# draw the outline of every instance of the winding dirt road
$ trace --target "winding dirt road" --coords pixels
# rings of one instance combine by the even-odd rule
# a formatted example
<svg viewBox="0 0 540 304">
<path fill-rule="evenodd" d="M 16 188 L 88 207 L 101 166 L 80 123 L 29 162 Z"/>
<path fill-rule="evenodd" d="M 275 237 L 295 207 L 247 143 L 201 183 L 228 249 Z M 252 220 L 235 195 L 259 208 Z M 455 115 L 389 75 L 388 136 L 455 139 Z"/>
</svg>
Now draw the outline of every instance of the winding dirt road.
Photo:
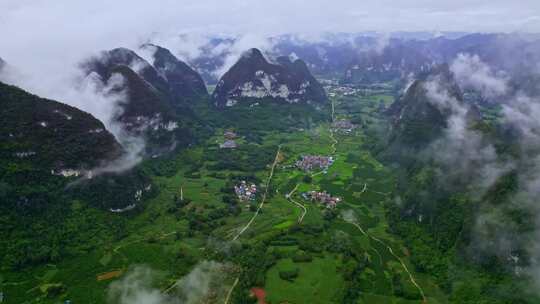
<svg viewBox="0 0 540 304">
<path fill-rule="evenodd" d="M 260 211 L 263 207 L 265 203 L 268 192 L 268 189 L 272 178 L 274 173 L 274 171 L 279 159 L 279 155 L 281 150 L 281 145 L 279 145 L 276 154 L 274 161 L 271 167 L 271 170 L 266 182 L 265 187 L 265 191 L 262 198 L 261 202 L 252 218 L 250 220 L 239 232 L 232 240 L 232 241 L 236 241 L 251 225 L 260 212 Z"/>
<path fill-rule="evenodd" d="M 290 202 L 296 205 L 303 210 L 303 212 L 299 218 L 297 223 L 301 223 L 303 220 L 307 212 L 307 210 L 305 206 L 299 203 L 292 199 L 292 196 L 297 189 L 299 185 L 298 183 L 293 190 L 285 196 Z"/>
<path fill-rule="evenodd" d="M 354 222 L 346 221 L 349 223 L 353 225 L 360 230 L 361 233 L 365 236 L 372 239 L 377 242 L 384 246 L 390 253 L 401 265 L 405 272 L 407 273 L 412 284 L 417 288 L 421 295 L 423 300 L 423 303 L 427 303 L 427 298 L 426 298 L 423 290 L 420 286 L 416 281 L 412 274 L 409 270 L 405 263 L 404 263 L 400 257 L 395 254 L 392 248 L 381 240 L 374 236 L 373 236 L 365 231 L 360 225 Z M 374 247 L 375 251 L 377 251 Z"/>
<path fill-rule="evenodd" d="M 363 235 L 374 240 L 384 246 L 390 253 L 401 265 L 405 272 L 407 273 L 412 284 L 417 288 L 421 295 L 423 300 L 423 303 L 427 303 L 427 299 L 422 288 L 416 281 L 412 274 L 401 258 L 395 254 L 392 248 L 381 240 L 374 236 L 366 232 L 358 223 L 346 221 L 353 225 L 360 230 Z M 333 142 L 332 147 L 334 155 L 337 151 L 336 146 L 338 143 L 334 136 L 334 132 L 332 128 L 330 128 L 330 137 Z M 334 122 L 335 116 L 335 111 L 334 100 L 332 100 L 331 107 L 332 111 L 331 115 L 332 122 Z M 367 183 L 365 183 L 363 188 L 360 194 L 364 193 L 367 189 Z M 374 248 L 373 248 L 379 256 L 382 264 L 382 258 L 379 252 Z M 387 195 L 389 193 L 382 193 L 376 192 L 380 194 Z"/>
</svg>

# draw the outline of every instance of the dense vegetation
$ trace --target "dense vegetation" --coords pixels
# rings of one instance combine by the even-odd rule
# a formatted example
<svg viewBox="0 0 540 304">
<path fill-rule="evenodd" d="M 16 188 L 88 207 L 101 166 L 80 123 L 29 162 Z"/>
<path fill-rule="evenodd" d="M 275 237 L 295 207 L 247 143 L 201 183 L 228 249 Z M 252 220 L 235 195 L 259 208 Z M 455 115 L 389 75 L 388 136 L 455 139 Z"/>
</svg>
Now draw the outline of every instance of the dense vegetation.
<svg viewBox="0 0 540 304">
<path fill-rule="evenodd" d="M 123 280 L 133 272 L 133 265 L 145 264 L 161 274 L 151 285 L 152 291 L 182 297 L 185 290 L 175 289 L 177 281 L 206 260 L 234 266 L 224 272 L 208 302 L 222 301 L 231 292 L 229 303 L 257 303 L 250 290 L 255 287 L 264 288 L 268 303 L 423 303 L 533 303 L 536 299 L 525 294 L 525 280 L 516 279 L 495 259 L 474 260 L 468 253 L 470 243 L 469 232 L 478 205 L 467 192 L 444 187 L 437 180 L 438 166 L 432 162 L 407 161 L 405 165 L 385 154 L 386 137 L 380 136 L 390 122 L 386 113 L 396 91 L 374 88 L 351 96 L 338 96 L 333 99 L 335 109 L 334 118 L 328 105 L 318 109 L 299 104 L 287 105 L 261 101 L 218 110 L 204 101 L 193 105 L 193 120 L 187 124 L 197 140 L 191 146 L 157 158 L 148 159 L 131 171 L 120 175 L 105 175 L 87 182 L 66 187 L 74 180 L 48 174 L 14 185 L 11 175 L 2 173 L 0 181 L 0 196 L 10 203 L 1 205 L 0 226 L 1 266 L 0 287 L 8 304 L 29 301 L 48 303 L 70 300 L 74 303 L 105 303 L 110 283 Z M 334 156 L 335 161 L 326 172 L 305 172 L 294 167 L 294 161 L 306 154 Z M 486 194 L 485 201 L 493 205 L 513 191 L 516 177 L 510 173 Z M 334 209 L 305 199 L 301 194 L 310 190 L 327 191 L 344 200 Z M 254 201 L 239 201 L 233 187 L 243 180 L 256 184 L 259 190 Z M 332 130 L 330 119 L 348 119 L 359 125 L 351 134 Z M 224 149 L 219 147 L 227 130 L 236 132 L 238 149 Z M 34 168 L 34 163 L 15 163 L 12 158 L 2 158 L 2 168 Z M 122 213 L 112 213 L 109 208 L 121 208 L 136 202 L 136 208 Z M 134 202 L 134 193 L 148 188 L 140 200 Z M 20 197 L 32 197 L 32 205 L 25 205 Z"/>
</svg>

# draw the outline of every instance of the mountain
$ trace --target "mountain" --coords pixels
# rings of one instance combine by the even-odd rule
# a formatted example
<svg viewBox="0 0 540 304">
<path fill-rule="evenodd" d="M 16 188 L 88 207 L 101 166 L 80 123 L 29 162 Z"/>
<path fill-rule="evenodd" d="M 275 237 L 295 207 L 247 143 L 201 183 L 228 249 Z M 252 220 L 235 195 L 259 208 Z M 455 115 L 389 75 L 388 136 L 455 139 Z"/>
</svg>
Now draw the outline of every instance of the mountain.
<svg viewBox="0 0 540 304">
<path fill-rule="evenodd" d="M 123 150 L 115 139 L 107 130 L 101 122 L 89 114 L 67 105 L 30 94 L 16 87 L 0 83 L 0 146 L 2 146 L 0 159 L 4 162 L 10 162 L 19 163 L 28 160 L 49 172 L 69 174 L 70 170 L 89 169 L 98 166 L 119 156 Z"/>
<path fill-rule="evenodd" d="M 154 67 L 131 50 L 123 49 L 116 49 L 102 53 L 100 57 L 93 58 L 82 64 L 89 77 L 98 77 L 101 82 L 108 84 L 112 92 L 120 95 L 125 94 L 125 98 L 120 98 L 119 105 L 121 109 L 117 114 L 115 118 L 130 135 L 145 138 L 147 154 L 158 154 L 174 148 L 179 144 L 186 145 L 191 139 L 188 130 L 182 126 L 182 115 L 191 115 L 191 111 L 176 111 L 169 93 L 169 83 L 157 71 Z"/>
<path fill-rule="evenodd" d="M 0 186 L 4 192 L 0 191 L 0 209 L 8 206 L 29 207 L 33 210 L 56 208 L 65 200 L 64 195 L 69 195 L 105 209 L 113 208 L 121 208 L 138 202 L 149 194 L 143 190 L 139 196 L 135 194 L 142 189 L 147 189 L 151 182 L 146 175 L 136 168 L 119 172 L 114 170 L 113 166 L 120 166 L 126 152 L 111 133 L 107 131 L 102 123 L 91 115 L 78 109 L 59 102 L 42 98 L 28 93 L 14 86 L 7 85 L 0 82 Z M 87 177 L 66 188 L 66 184 L 79 177 Z"/>
<path fill-rule="evenodd" d="M 241 57 L 223 76 L 218 83 L 212 96 L 214 104 L 218 107 L 232 106 L 239 102 L 246 100 L 259 100 L 266 99 L 277 102 L 294 103 L 320 104 L 327 101 L 326 93 L 320 84 L 311 74 L 306 65 L 302 60 L 298 59 L 293 62 L 288 58 L 280 57 L 277 63 L 269 63 L 258 49 L 251 49 L 244 53 Z"/>
<path fill-rule="evenodd" d="M 4 60 L 1 58 L 0 59 L 0 71 L 4 68 L 6 64 Z"/>
<path fill-rule="evenodd" d="M 344 83 L 374 83 L 391 81 L 409 76 L 411 74 L 415 75 L 428 70 L 431 66 L 432 61 L 418 50 L 398 41 L 393 41 L 381 51 L 372 50 L 364 52 L 352 61 L 345 73 L 343 80 Z"/>
<path fill-rule="evenodd" d="M 129 67 L 154 88 L 162 94 L 166 95 L 169 90 L 169 86 L 167 82 L 157 71 L 152 65 L 133 51 L 126 48 L 117 48 L 107 51 L 103 51 L 97 56 L 83 63 L 83 68 L 88 72 L 94 71 L 102 77 L 110 75 L 110 69 L 115 66 L 122 65 Z"/>
<path fill-rule="evenodd" d="M 165 79 L 168 83 L 170 95 L 175 105 L 179 104 L 188 105 L 201 99 L 201 97 L 207 96 L 208 94 L 205 84 L 202 78 L 198 73 L 185 63 L 177 59 L 169 50 L 159 46 L 151 44 L 144 44 L 140 49 L 149 52 L 153 60 L 153 65 L 161 77 Z"/>
<path fill-rule="evenodd" d="M 108 215 L 112 210 L 132 210 L 153 194 L 152 181 L 140 170 L 136 169 L 120 172 L 103 173 L 105 167 L 112 170 L 112 166 L 122 159 L 124 151 L 113 135 L 106 130 L 104 125 L 90 114 L 59 102 L 38 97 L 18 88 L 0 82 L 0 210 L 2 225 L 0 232 L 0 252 L 2 266 L 19 270 L 24 267 L 55 261 L 70 255 L 66 248 L 78 238 L 83 243 L 88 243 L 88 237 L 74 235 L 72 228 L 79 227 L 93 237 L 98 226 L 115 229 L 115 222 L 98 222 L 100 218 L 92 215 L 99 214 Z M 60 239 L 69 241 L 56 242 Z"/>
<path fill-rule="evenodd" d="M 459 103 L 463 103 L 463 98 L 462 93 L 447 65 L 442 65 L 435 68 L 431 71 L 420 76 L 418 80 L 414 81 L 402 96 L 386 111 L 390 115 L 391 123 L 390 142 L 391 150 L 402 150 L 405 155 L 407 151 L 419 151 L 441 135 L 443 131 L 447 126 L 447 119 L 452 113 L 452 108 L 441 106 L 429 96 L 428 87 L 436 82 L 440 90 L 447 92 L 448 98 L 453 98 Z"/>
</svg>

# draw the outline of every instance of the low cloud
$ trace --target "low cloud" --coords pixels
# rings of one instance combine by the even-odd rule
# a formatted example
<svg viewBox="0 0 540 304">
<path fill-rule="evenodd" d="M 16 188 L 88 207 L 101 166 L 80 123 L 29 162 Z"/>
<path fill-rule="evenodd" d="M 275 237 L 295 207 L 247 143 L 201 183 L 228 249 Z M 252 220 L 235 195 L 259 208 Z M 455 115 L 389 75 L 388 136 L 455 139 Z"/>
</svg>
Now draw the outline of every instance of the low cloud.
<svg viewBox="0 0 540 304">
<path fill-rule="evenodd" d="M 458 55 L 456 59 L 451 63 L 450 68 L 459 84 L 463 89 L 474 89 L 482 93 L 482 95 L 488 98 L 491 98 L 504 95 L 508 91 L 507 78 L 503 72 L 496 73 L 476 55 L 464 54 L 463 53 Z"/>
<path fill-rule="evenodd" d="M 214 302 L 224 297 L 229 287 L 224 283 L 229 277 L 234 268 L 230 265 L 211 261 L 203 261 L 195 266 L 187 275 L 178 280 L 171 286 L 165 289 L 158 289 L 155 284 L 164 279 L 163 273 L 158 272 L 147 266 L 138 266 L 131 268 L 123 278 L 111 284 L 108 291 L 108 302 L 112 304 L 193 304 Z"/>
<path fill-rule="evenodd" d="M 446 185 L 461 184 L 467 184 L 476 188 L 475 194 L 478 198 L 504 174 L 513 168 L 512 164 L 500 162 L 494 146 L 482 133 L 473 129 L 471 125 L 473 113 L 471 107 L 450 94 L 447 88 L 449 84 L 441 82 L 441 78 L 435 77 L 424 84 L 427 94 L 428 100 L 443 113 L 448 113 L 447 126 L 442 136 L 432 143 L 427 152 L 431 158 L 444 167 L 449 169 L 438 176 Z"/>
<path fill-rule="evenodd" d="M 109 288 L 108 295 L 108 302 L 112 304 L 181 304 L 180 300 L 169 296 L 153 285 L 160 274 L 150 268 L 143 266 L 137 266 L 128 271 L 128 273 L 120 280 L 112 283 Z"/>
<path fill-rule="evenodd" d="M 220 54 L 225 56 L 223 63 L 217 70 L 213 72 L 214 76 L 221 77 L 225 73 L 237 62 L 244 52 L 251 48 L 257 48 L 264 53 L 268 53 L 272 51 L 274 45 L 272 41 L 266 37 L 254 34 L 247 34 L 241 36 L 234 40 L 231 46 L 224 53 Z M 221 51 L 218 48 L 217 51 Z"/>
<path fill-rule="evenodd" d="M 0 75 L 0 81 L 23 88 L 32 93 L 67 104 L 89 113 L 102 122 L 108 131 L 112 133 L 125 150 L 125 154 L 101 167 L 92 169 L 93 176 L 103 173 L 114 172 L 120 172 L 131 169 L 142 160 L 142 153 L 146 144 L 143 139 L 129 134 L 122 125 L 116 119 L 122 112 L 122 104 L 128 102 L 127 94 L 123 90 L 124 79 L 121 75 L 115 74 L 105 83 L 97 73 L 86 74 L 75 64 L 71 67 L 56 67 L 62 70 L 52 69 L 50 75 L 43 76 L 43 72 L 35 74 L 29 71 L 25 71 L 8 64 Z"/>
<path fill-rule="evenodd" d="M 453 179 L 466 184 L 468 191 L 478 203 L 476 216 L 471 237 L 471 254 L 476 258 L 493 255 L 505 262 L 505 266 L 517 275 L 526 275 L 534 279 L 535 284 L 540 287 L 540 246 L 536 245 L 540 240 L 540 206 L 537 201 L 540 194 L 540 118 L 540 96 L 527 96 L 524 92 L 510 93 L 508 87 L 508 76 L 503 73 L 495 73 L 493 69 L 474 55 L 460 55 L 450 66 L 461 88 L 478 91 L 484 96 L 498 100 L 501 108 L 499 122 L 506 129 L 510 128 L 515 136 L 507 139 L 506 145 L 512 145 L 512 154 L 498 153 L 492 138 L 470 128 L 467 122 L 467 114 L 471 106 L 452 98 L 441 82 L 434 78 L 425 85 L 430 101 L 440 109 L 450 113 L 444 135 L 434 142 L 429 152 L 432 158 L 449 169 L 441 173 L 443 183 L 451 183 Z M 507 177 L 510 173 L 514 174 L 517 186 L 507 199 L 497 196 L 505 201 L 501 204 L 494 204 L 484 201 L 486 192 L 503 176 Z"/>
</svg>

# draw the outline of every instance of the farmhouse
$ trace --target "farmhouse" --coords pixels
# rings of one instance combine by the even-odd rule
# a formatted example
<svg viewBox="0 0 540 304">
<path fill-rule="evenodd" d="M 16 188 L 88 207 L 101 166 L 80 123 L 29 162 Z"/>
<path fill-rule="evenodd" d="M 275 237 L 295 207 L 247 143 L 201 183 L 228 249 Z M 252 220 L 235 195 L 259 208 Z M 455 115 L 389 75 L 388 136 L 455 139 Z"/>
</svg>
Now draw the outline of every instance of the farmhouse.
<svg viewBox="0 0 540 304">
<path fill-rule="evenodd" d="M 232 140 L 236 138 L 237 136 L 238 135 L 234 132 L 229 130 L 224 132 L 224 138 L 228 140 Z"/>
<path fill-rule="evenodd" d="M 225 149 L 233 149 L 238 147 L 237 143 L 233 140 L 227 140 L 222 144 L 220 144 L 220 148 Z"/>
</svg>

